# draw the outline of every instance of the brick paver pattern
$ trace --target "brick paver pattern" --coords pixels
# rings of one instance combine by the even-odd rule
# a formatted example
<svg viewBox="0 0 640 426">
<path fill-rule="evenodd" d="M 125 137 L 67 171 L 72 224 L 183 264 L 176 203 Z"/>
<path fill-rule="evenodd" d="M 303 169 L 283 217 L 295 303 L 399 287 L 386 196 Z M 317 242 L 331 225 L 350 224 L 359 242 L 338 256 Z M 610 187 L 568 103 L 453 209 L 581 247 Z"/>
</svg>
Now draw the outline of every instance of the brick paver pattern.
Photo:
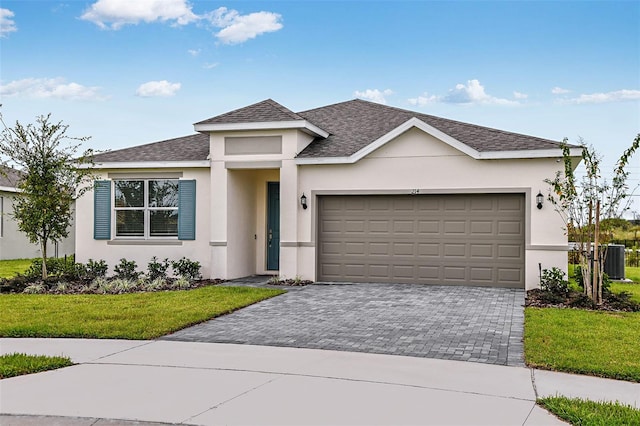
<svg viewBox="0 0 640 426">
<path fill-rule="evenodd" d="M 293 289 L 286 294 L 258 303 L 235 312 L 177 332 L 162 338 L 167 340 L 248 344 L 363 352 L 468 361 L 505 365 L 523 365 L 524 290 L 460 286 L 439 286 L 400 284 L 317 284 Z"/>
</svg>

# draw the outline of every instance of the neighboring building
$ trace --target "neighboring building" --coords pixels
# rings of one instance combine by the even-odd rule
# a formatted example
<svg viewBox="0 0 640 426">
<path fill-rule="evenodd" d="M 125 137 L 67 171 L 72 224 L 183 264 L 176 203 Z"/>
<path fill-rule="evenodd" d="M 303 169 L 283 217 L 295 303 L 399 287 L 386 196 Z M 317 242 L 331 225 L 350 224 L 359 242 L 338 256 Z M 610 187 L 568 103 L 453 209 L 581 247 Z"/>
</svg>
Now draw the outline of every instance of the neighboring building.
<svg viewBox="0 0 640 426">
<path fill-rule="evenodd" d="M 79 199 L 76 229 L 78 260 L 103 259 L 113 266 L 124 256 L 144 268 L 152 256 L 175 259 L 185 256 L 202 263 L 204 276 L 230 279 L 255 274 L 269 274 L 323 281 L 461 284 L 531 288 L 539 284 L 539 266 L 567 268 L 567 246 L 561 218 L 547 201 L 538 209 L 535 195 L 547 192 L 546 178 L 552 178 L 562 165 L 559 142 L 478 126 L 359 100 L 354 100 L 296 113 L 270 99 L 196 123 L 197 134 L 95 155 L 98 178 L 93 194 Z"/>
<path fill-rule="evenodd" d="M 41 256 L 39 244 L 31 244 L 25 234 L 18 229 L 18 225 L 12 215 L 13 211 L 13 202 L 17 191 L 16 186 L 21 176 L 21 172 L 8 167 L 2 167 L 4 173 L 0 173 L 0 260 L 28 258 L 36 258 Z M 69 255 L 74 254 L 75 238 L 74 240 L 75 228 L 72 224 L 68 238 L 57 244 L 49 244 L 47 250 L 50 257 Z"/>
</svg>

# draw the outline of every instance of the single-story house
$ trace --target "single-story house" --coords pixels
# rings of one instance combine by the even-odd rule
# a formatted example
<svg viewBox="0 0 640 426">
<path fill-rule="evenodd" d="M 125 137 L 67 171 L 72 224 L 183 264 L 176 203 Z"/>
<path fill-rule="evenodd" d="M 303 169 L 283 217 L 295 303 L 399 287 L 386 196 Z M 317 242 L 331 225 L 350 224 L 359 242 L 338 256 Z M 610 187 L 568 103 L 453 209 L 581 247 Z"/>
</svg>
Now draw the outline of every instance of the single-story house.
<svg viewBox="0 0 640 426">
<path fill-rule="evenodd" d="M 536 197 L 549 191 L 544 179 L 553 177 L 562 166 L 559 142 L 474 125 L 361 100 L 352 100 L 296 113 L 270 99 L 195 123 L 192 135 L 95 155 L 98 177 L 92 194 L 78 200 L 76 253 L 79 261 L 104 258 L 112 267 L 121 258 L 134 259 L 143 270 L 152 256 L 199 260 L 204 277 L 231 279 L 259 273 L 329 282 L 381 282 L 476 285 L 533 288 L 539 284 L 539 267 L 567 269 L 567 242 L 561 218 L 546 199 L 539 206 Z"/>
<path fill-rule="evenodd" d="M 27 259 L 36 258 L 41 256 L 40 245 L 31 243 L 23 232 L 19 230 L 18 224 L 13 216 L 13 205 L 15 197 L 18 192 L 16 186 L 22 176 L 22 172 L 6 166 L 1 166 L 2 170 L 0 173 L 0 260 L 15 259 Z M 75 228 L 72 224 L 68 237 L 57 243 L 50 243 L 47 247 L 47 253 L 49 257 L 60 257 L 73 254 L 75 246 Z"/>
</svg>

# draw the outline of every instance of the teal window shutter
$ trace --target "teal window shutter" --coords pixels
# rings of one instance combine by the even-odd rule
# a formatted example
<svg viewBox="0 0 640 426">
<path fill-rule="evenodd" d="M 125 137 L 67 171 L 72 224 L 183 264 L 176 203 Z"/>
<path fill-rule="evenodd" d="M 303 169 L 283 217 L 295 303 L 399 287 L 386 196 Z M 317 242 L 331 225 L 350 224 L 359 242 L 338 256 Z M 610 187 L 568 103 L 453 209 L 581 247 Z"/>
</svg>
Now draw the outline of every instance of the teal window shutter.
<svg viewBox="0 0 640 426">
<path fill-rule="evenodd" d="M 196 214 L 196 180 L 180 180 L 178 190 L 178 240 L 195 240 Z"/>
<path fill-rule="evenodd" d="M 94 181 L 94 239 L 99 240 L 109 240 L 111 236 L 111 181 L 103 180 Z"/>
</svg>

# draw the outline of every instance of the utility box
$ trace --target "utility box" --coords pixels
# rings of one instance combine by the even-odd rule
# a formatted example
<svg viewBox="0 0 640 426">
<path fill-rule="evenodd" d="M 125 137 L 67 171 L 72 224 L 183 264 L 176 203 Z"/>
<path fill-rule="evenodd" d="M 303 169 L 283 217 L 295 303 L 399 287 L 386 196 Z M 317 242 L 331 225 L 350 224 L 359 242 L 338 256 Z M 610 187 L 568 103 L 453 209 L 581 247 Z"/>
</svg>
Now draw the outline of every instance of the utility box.
<svg viewBox="0 0 640 426">
<path fill-rule="evenodd" d="M 607 256 L 604 265 L 604 272 L 613 280 L 625 280 L 625 245 L 609 244 L 607 248 Z"/>
</svg>

